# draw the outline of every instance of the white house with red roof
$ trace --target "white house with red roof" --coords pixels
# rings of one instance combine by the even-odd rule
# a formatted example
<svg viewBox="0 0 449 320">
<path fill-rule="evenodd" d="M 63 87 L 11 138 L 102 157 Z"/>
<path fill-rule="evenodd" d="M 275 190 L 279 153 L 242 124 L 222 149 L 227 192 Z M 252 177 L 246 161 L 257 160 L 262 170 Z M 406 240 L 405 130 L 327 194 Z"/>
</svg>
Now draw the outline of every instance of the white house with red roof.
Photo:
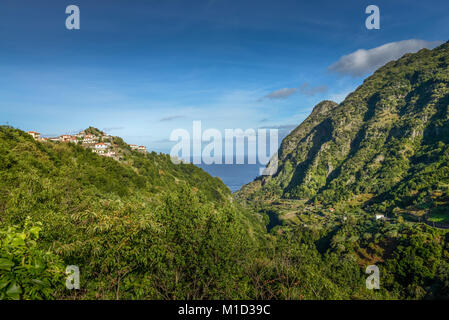
<svg viewBox="0 0 449 320">
<path fill-rule="evenodd" d="M 59 140 L 63 142 L 67 142 L 78 143 L 77 137 L 76 136 L 68 135 L 61 135 L 59 138 Z"/>
<path fill-rule="evenodd" d="M 96 143 L 95 145 L 95 149 L 98 150 L 105 150 L 109 147 L 104 143 Z"/>
<path fill-rule="evenodd" d="M 28 131 L 27 133 L 31 135 L 35 140 L 39 140 L 40 138 L 40 133 L 33 131 Z"/>
<path fill-rule="evenodd" d="M 66 142 L 67 141 L 71 139 L 71 135 L 61 135 L 60 137 L 60 141 Z"/>
</svg>

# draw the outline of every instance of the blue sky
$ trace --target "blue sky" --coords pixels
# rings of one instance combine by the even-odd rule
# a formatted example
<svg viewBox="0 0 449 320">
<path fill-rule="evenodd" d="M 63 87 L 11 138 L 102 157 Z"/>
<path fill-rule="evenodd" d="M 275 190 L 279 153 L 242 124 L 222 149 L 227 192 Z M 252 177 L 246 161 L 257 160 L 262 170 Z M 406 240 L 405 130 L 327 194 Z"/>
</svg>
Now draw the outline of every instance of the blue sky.
<svg viewBox="0 0 449 320">
<path fill-rule="evenodd" d="M 424 47 L 433 47 L 449 38 L 449 2 L 404 0 L 294 1 L 164 0 L 107 0 L 53 0 L 1 0 L 0 8 L 0 121 L 25 130 L 36 130 L 45 135 L 56 135 L 83 129 L 91 125 L 123 138 L 130 143 L 143 144 L 152 150 L 168 152 L 173 144 L 168 139 L 173 129 L 180 128 L 191 130 L 193 120 L 201 120 L 204 129 L 278 127 L 287 129 L 299 124 L 320 100 L 331 99 L 339 102 L 371 73 L 374 65 L 392 56 Z M 65 7 L 78 4 L 81 12 L 81 30 L 65 29 Z M 381 14 L 380 30 L 367 30 L 365 26 L 365 8 L 371 4 L 378 5 Z"/>
</svg>

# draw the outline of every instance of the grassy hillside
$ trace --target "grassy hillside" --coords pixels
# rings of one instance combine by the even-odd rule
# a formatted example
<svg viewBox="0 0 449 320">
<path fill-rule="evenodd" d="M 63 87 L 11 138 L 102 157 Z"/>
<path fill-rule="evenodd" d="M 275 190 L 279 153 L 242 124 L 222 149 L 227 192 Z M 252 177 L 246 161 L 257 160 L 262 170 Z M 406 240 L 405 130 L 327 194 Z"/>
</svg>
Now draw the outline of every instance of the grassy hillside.
<svg viewBox="0 0 449 320">
<path fill-rule="evenodd" d="M 241 189 L 233 199 L 230 191 L 222 182 L 193 165 L 172 163 L 168 155 L 133 151 L 121 138 L 113 137 L 111 141 L 117 160 L 100 156 L 81 146 L 69 143 L 39 142 L 21 130 L 0 126 L 0 299 L 358 299 L 420 299 L 449 298 L 449 235 L 447 227 L 449 200 L 449 42 L 431 51 L 425 50 L 410 54 L 379 69 L 340 105 L 327 100 L 317 105 L 310 116 L 283 141 L 279 153 L 279 168 L 274 176 L 260 178 Z M 78 265 L 81 275 L 80 290 L 66 290 L 64 270 L 67 265 Z M 380 267 L 380 290 L 367 290 L 365 269 L 371 265 Z M 94 128 L 88 128 L 90 134 L 102 134 Z"/>
<path fill-rule="evenodd" d="M 34 141 L 27 133 L 7 127 L 0 127 L 0 225 L 4 240 L 15 236 L 25 242 L 17 248 L 12 244 L 2 246 L 0 265 L 0 288 L 14 296 L 14 286 L 22 286 L 22 298 L 29 297 L 23 280 L 31 275 L 16 278 L 21 267 L 14 261 L 19 253 L 32 264 L 34 255 L 23 251 L 28 247 L 35 248 L 38 260 L 46 261 L 39 253 L 48 251 L 59 258 L 60 262 L 46 265 L 51 275 L 58 276 L 53 266 L 78 265 L 81 271 L 82 289 L 76 293 L 76 298 L 208 298 L 221 297 L 234 298 L 247 296 L 243 271 L 246 253 L 254 240 L 254 224 L 229 201 L 231 192 L 219 179 L 213 178 L 197 167 L 185 164 L 173 165 L 167 155 L 145 154 L 123 150 L 123 162 L 99 156 L 89 150 L 73 144 Z M 58 280 L 54 297 L 64 298 L 73 294 L 64 288 L 64 282 Z M 37 297 L 49 297 L 40 290 Z M 41 232 L 30 233 L 32 227 Z"/>
<path fill-rule="evenodd" d="M 346 290 L 351 298 L 366 298 L 363 291 L 356 291 L 356 278 L 371 264 L 379 267 L 384 298 L 415 299 L 449 298 L 449 162 L 449 42 L 433 50 L 424 49 L 415 54 L 407 54 L 399 60 L 390 62 L 378 70 L 340 104 L 325 100 L 316 106 L 310 116 L 284 139 L 279 150 L 278 171 L 272 176 L 263 176 L 244 187 L 234 195 L 239 202 L 255 210 L 265 217 L 270 233 L 277 239 L 298 234 L 308 234 L 313 241 L 312 247 L 332 271 L 330 277 L 342 292 Z"/>
<path fill-rule="evenodd" d="M 266 233 L 264 216 L 253 213 L 230 201 L 230 192 L 221 182 L 192 165 L 173 165 L 167 155 L 147 154 L 131 151 L 121 139 L 114 137 L 114 144 L 121 146 L 120 161 L 98 156 L 89 150 L 75 144 L 34 141 L 27 133 L 8 127 L 0 127 L 0 134 L 0 299 L 255 299 L 323 299 L 376 298 L 389 296 L 388 292 L 370 292 L 365 289 L 363 274 L 356 266 L 349 264 L 334 271 L 314 246 L 316 235 L 305 229 L 292 234 L 279 236 L 274 233 Z M 81 277 L 80 290 L 70 291 L 65 288 L 65 268 L 69 265 L 79 266 Z M 335 282 L 354 271 L 349 281 Z"/>
<path fill-rule="evenodd" d="M 378 70 L 340 104 L 325 101 L 317 105 L 311 115 L 285 138 L 279 150 L 279 169 L 273 177 L 262 177 L 241 190 L 239 198 L 290 199 L 305 199 L 329 204 L 353 199 L 365 195 L 370 204 L 380 204 L 375 208 L 390 211 L 397 207 L 406 207 L 430 202 L 431 197 L 435 192 L 444 200 L 449 194 L 449 95 L 449 42 L 433 50 L 424 49 L 415 54 L 407 54 L 399 60 L 391 62 Z"/>
</svg>

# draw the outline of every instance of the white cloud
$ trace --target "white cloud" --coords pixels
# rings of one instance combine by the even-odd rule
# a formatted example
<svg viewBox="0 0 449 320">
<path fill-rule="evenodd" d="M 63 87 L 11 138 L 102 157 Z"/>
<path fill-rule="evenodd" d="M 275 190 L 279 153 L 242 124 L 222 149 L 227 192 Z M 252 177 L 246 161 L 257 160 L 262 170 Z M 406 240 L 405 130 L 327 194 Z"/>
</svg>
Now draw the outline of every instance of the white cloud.
<svg viewBox="0 0 449 320">
<path fill-rule="evenodd" d="M 298 91 L 298 88 L 284 88 L 272 92 L 264 97 L 264 98 L 273 99 L 285 99 L 290 96 L 294 94 Z"/>
<path fill-rule="evenodd" d="M 298 90 L 301 94 L 309 96 L 313 96 L 320 93 L 325 93 L 328 91 L 328 87 L 324 85 L 315 86 L 308 84 L 310 83 L 305 82 L 298 88 L 285 88 L 274 91 L 266 95 L 261 99 L 258 101 L 265 99 L 285 99 L 298 92 Z"/>
<path fill-rule="evenodd" d="M 174 120 L 179 119 L 185 118 L 185 116 L 181 115 L 174 115 L 172 116 L 165 117 L 161 119 L 160 118 L 160 122 L 166 122 Z"/>
<path fill-rule="evenodd" d="M 328 87 L 326 85 L 312 86 L 308 83 L 307 82 L 303 84 L 302 84 L 300 88 L 299 89 L 302 94 L 310 96 L 315 96 L 313 95 L 321 93 L 325 93 L 328 91 Z"/>
<path fill-rule="evenodd" d="M 413 53 L 425 48 L 431 49 L 443 43 L 443 41 L 429 41 L 414 39 L 396 42 L 392 42 L 369 50 L 361 49 L 342 57 L 328 68 L 329 71 L 337 73 L 341 75 L 350 75 L 354 77 L 360 76 L 374 71 L 388 62 L 399 58 L 407 53 Z"/>
</svg>

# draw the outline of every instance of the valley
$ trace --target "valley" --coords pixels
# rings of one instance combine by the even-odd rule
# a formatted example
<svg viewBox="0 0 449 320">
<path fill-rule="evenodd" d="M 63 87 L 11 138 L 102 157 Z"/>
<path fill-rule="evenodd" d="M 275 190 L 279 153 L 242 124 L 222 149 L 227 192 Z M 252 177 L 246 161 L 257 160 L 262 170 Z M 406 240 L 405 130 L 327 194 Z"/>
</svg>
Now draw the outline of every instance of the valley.
<svg viewBox="0 0 449 320">
<path fill-rule="evenodd" d="M 187 300 L 220 299 L 368 300 L 447 299 L 449 294 L 449 42 L 432 50 L 424 49 L 414 54 L 409 54 L 380 68 L 340 104 L 326 100 L 316 105 L 310 115 L 281 142 L 276 173 L 259 177 L 233 194 L 219 178 L 214 178 L 193 164 L 174 164 L 168 154 L 140 151 L 118 137 L 106 137 L 93 127 L 84 130 L 95 139 L 107 139 L 115 157 L 98 154 L 95 142 L 43 141 L 21 130 L 8 126 L 0 126 L 0 299 L 134 299 Z M 75 291 L 65 288 L 65 270 L 66 266 L 78 266 L 81 274 L 80 289 Z M 380 269 L 380 288 L 372 289 L 366 287 L 366 270 L 374 267 Z"/>
</svg>

